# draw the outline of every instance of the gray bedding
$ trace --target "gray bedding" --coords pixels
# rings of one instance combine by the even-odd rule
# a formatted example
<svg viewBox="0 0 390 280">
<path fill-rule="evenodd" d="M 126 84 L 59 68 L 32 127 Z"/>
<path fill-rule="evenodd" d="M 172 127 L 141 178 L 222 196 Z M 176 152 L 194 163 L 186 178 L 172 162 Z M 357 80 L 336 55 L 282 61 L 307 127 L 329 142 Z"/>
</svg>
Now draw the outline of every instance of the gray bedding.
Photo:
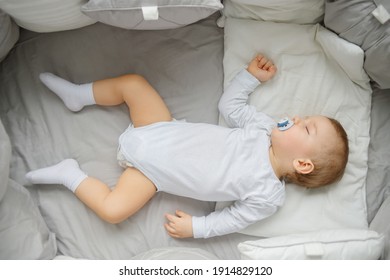
<svg viewBox="0 0 390 280">
<path fill-rule="evenodd" d="M 178 208 L 195 215 L 203 215 L 214 210 L 214 203 L 198 201 L 160 193 L 138 213 L 119 225 L 111 225 L 104 222 L 82 204 L 72 193 L 60 186 L 28 186 L 24 177 L 25 173 L 29 170 L 53 164 L 65 158 L 72 157 L 78 160 L 89 175 L 96 177 L 113 186 L 121 172 L 116 160 L 117 138 L 129 124 L 127 108 L 123 106 L 108 108 L 93 106 L 76 113 L 69 112 L 59 99 L 41 84 L 38 77 L 40 72 L 49 71 L 77 83 L 81 83 L 128 73 L 138 73 L 144 75 L 160 92 L 175 118 L 196 122 L 218 123 L 217 103 L 222 92 L 223 78 L 222 60 L 223 56 L 223 30 L 215 25 L 216 16 L 212 17 L 181 29 L 158 31 L 131 31 L 100 24 L 95 24 L 78 30 L 41 34 L 21 30 L 21 37 L 16 46 L 0 65 L 0 191 L 0 230 L 2 241 L 0 245 L 0 259 L 24 258 L 29 259 L 39 258 L 50 259 L 60 254 L 77 258 L 100 259 L 129 259 L 151 249 L 167 247 L 195 248 L 205 250 L 217 258 L 235 259 L 240 257 L 237 248 L 239 242 L 258 238 L 235 234 L 203 240 L 176 240 L 168 236 L 163 228 L 165 212 L 172 212 Z M 368 220 L 371 221 L 390 192 L 389 147 L 390 135 L 390 93 L 377 89 L 373 95 L 367 187 Z"/>
<path fill-rule="evenodd" d="M 223 74 L 222 66 L 223 48 L 223 30 L 216 26 L 214 17 L 180 29 L 157 31 L 131 31 L 99 24 L 71 31 L 42 34 L 22 30 L 20 39 L 16 46 L 2 63 L 0 70 L 0 116 L 12 144 L 12 154 L 9 176 L 17 185 L 26 185 L 48 227 L 36 234 L 50 246 L 51 251 L 42 246 L 38 249 L 45 253 L 39 258 L 54 258 L 53 252 L 77 258 L 100 259 L 128 259 L 153 248 L 168 247 L 193 247 L 206 250 L 218 258 L 229 259 L 239 258 L 236 243 L 252 238 L 238 234 L 204 240 L 175 240 L 168 236 L 163 227 L 165 213 L 181 209 L 195 215 L 203 215 L 214 210 L 214 203 L 203 202 L 160 193 L 138 213 L 119 225 L 111 225 L 101 220 L 64 187 L 54 185 L 38 186 L 28 186 L 23 175 L 29 170 L 53 164 L 65 158 L 76 158 L 88 175 L 96 177 L 113 186 L 122 171 L 116 161 L 117 138 L 130 123 L 126 106 L 105 108 L 94 106 L 86 108 L 77 114 L 66 109 L 58 98 L 41 84 L 38 77 L 40 72 L 50 71 L 77 84 L 128 73 L 138 73 L 144 75 L 161 94 L 175 118 L 196 122 L 218 123 L 217 103 L 222 92 Z M 4 219 L 14 219 L 9 210 Z M 35 231 L 30 228 L 21 228 L 27 231 Z M 55 233 L 56 243 L 52 240 Z M 13 257 L 8 255 L 1 258 Z"/>
<path fill-rule="evenodd" d="M 373 92 L 371 118 L 370 142 L 368 155 L 369 167 L 367 177 L 367 188 L 366 190 L 367 202 L 368 222 L 372 221 L 384 201 L 390 197 L 390 148 L 389 144 L 390 140 L 390 109 L 390 89 L 382 90 L 375 88 Z"/>
<path fill-rule="evenodd" d="M 387 14 L 390 9 L 390 1 L 386 0 L 337 0 L 339 1 L 325 0 L 325 15 L 324 22 L 326 27 L 335 32 L 341 37 L 361 47 L 365 52 L 365 59 L 364 66 L 365 70 L 370 77 L 380 88 L 385 89 L 390 88 L 390 20 L 382 22 L 372 14 L 381 4 L 386 10 Z"/>
</svg>

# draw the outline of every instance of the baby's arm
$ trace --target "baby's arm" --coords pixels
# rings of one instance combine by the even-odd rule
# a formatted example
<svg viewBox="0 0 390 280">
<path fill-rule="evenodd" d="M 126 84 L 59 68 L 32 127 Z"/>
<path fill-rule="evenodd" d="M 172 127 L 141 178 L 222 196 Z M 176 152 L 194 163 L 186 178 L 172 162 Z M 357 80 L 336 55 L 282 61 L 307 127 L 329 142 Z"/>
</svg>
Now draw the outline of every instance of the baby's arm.
<svg viewBox="0 0 390 280">
<path fill-rule="evenodd" d="M 267 81 L 273 77 L 276 72 L 276 68 L 273 64 L 271 60 L 261 55 L 258 55 L 250 62 L 246 70 L 241 70 L 231 82 L 229 86 L 225 90 L 220 100 L 218 107 L 221 114 L 229 127 L 243 127 L 248 123 L 256 116 L 257 112 L 256 108 L 247 104 L 248 97 L 256 88 L 261 82 Z"/>
<path fill-rule="evenodd" d="M 176 238 L 186 238 L 190 237 L 201 238 L 207 238 L 236 232 L 259 220 L 266 218 L 276 212 L 277 206 L 264 200 L 265 201 L 251 201 L 237 201 L 229 207 L 213 212 L 206 216 L 200 217 L 194 217 L 178 210 L 176 211 L 176 215 L 166 214 L 167 221 L 169 222 L 164 225 L 169 235 Z"/>
</svg>

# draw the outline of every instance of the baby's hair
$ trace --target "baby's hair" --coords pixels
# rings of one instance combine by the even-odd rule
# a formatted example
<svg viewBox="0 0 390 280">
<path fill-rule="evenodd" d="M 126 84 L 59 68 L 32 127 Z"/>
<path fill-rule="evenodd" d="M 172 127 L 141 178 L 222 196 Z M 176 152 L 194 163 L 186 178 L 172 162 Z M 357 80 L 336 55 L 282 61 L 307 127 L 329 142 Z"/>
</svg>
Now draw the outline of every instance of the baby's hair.
<svg viewBox="0 0 390 280">
<path fill-rule="evenodd" d="M 286 175 L 285 180 L 305 187 L 314 188 L 324 186 L 338 181 L 342 178 L 348 161 L 349 149 L 347 133 L 342 126 L 337 120 L 328 117 L 336 132 L 338 139 L 338 145 L 323 147 L 324 148 L 315 158 L 311 159 L 314 165 L 314 170 L 308 174 L 303 174 L 296 172 Z"/>
</svg>

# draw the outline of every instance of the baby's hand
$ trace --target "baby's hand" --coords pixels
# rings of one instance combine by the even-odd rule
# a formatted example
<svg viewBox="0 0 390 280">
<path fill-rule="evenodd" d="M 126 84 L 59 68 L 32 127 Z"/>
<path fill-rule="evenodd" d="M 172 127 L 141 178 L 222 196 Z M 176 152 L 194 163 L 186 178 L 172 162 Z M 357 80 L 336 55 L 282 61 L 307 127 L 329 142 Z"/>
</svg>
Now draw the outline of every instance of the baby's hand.
<svg viewBox="0 0 390 280">
<path fill-rule="evenodd" d="M 255 77 L 261 82 L 265 82 L 269 80 L 275 75 L 276 71 L 276 67 L 271 60 L 264 56 L 260 54 L 258 54 L 250 63 L 247 69 L 247 71 L 253 75 Z"/>
<path fill-rule="evenodd" d="M 176 215 L 166 214 L 165 216 L 169 222 L 164 225 L 169 235 L 176 238 L 184 238 L 193 237 L 192 224 L 192 216 L 189 215 L 180 210 L 176 210 Z"/>
</svg>

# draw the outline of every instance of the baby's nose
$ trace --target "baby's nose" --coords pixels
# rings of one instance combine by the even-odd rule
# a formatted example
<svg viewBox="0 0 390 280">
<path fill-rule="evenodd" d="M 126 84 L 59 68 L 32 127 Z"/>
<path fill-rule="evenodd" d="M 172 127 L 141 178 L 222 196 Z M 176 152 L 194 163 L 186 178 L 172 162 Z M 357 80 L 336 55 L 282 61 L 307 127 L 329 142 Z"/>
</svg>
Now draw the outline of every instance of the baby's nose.
<svg viewBox="0 0 390 280">
<path fill-rule="evenodd" d="M 293 117 L 293 121 L 295 124 L 299 124 L 301 121 L 300 117 L 299 116 L 295 116 Z"/>
</svg>

